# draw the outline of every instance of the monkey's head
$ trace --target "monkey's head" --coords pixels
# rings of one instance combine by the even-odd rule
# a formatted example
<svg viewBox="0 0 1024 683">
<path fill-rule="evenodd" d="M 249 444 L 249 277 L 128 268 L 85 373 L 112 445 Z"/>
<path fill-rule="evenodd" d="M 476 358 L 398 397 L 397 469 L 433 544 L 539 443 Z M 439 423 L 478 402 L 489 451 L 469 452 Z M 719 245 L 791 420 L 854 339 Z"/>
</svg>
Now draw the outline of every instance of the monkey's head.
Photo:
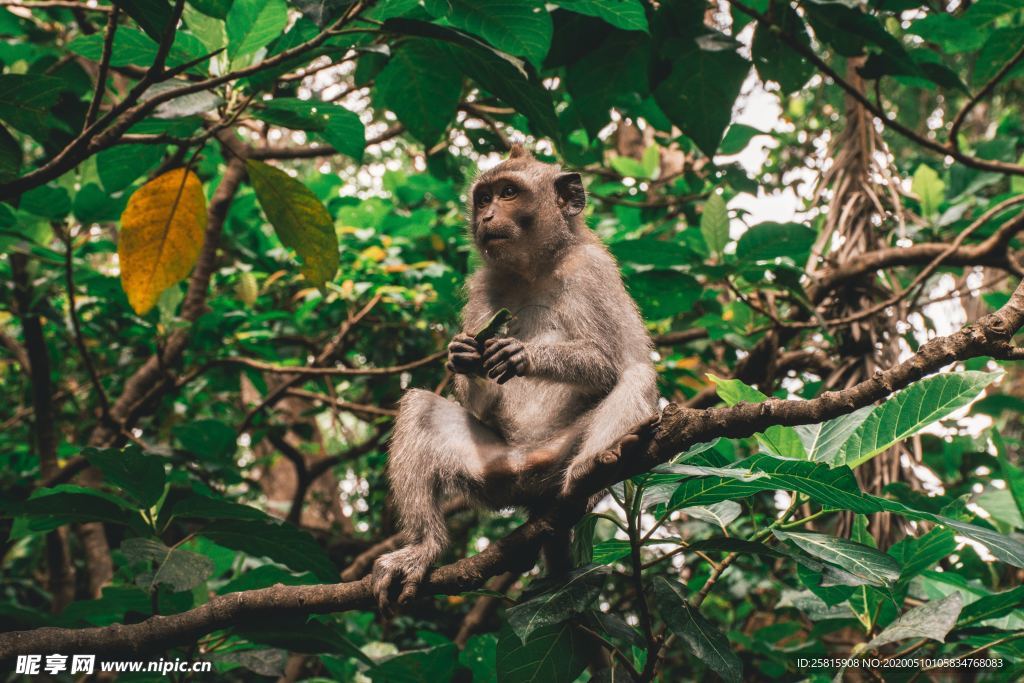
<svg viewBox="0 0 1024 683">
<path fill-rule="evenodd" d="M 538 161 L 519 144 L 514 144 L 507 160 L 478 177 L 470 192 L 472 237 L 483 258 L 490 264 L 523 275 L 545 272 L 565 249 L 579 239 L 585 229 L 581 215 L 586 203 L 586 196 L 579 173 L 561 171 L 560 167 Z"/>
</svg>

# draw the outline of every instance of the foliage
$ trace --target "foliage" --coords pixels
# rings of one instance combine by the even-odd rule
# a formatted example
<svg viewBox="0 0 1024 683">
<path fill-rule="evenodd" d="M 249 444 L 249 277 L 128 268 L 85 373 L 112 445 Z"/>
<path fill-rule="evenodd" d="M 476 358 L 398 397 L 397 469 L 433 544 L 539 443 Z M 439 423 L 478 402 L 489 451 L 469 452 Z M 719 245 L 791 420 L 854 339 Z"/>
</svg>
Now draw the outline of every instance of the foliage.
<svg viewBox="0 0 1024 683">
<path fill-rule="evenodd" d="M 661 395 L 695 409 L 809 400 L 882 380 L 880 372 L 1008 301 L 1022 274 L 1024 180 L 1024 3 L 1005 0 L 962 2 L 783 0 L 529 0 L 169 0 L 31 3 L 0 6 L 0 397 L 0 510 L 3 631 L 101 626 L 190 613 L 215 597 L 358 580 L 396 528 L 385 475 L 387 437 L 404 388 L 447 388 L 442 349 L 458 330 L 461 289 L 477 261 L 464 228 L 464 193 L 477 168 L 493 166 L 514 140 L 525 140 L 539 158 L 581 170 L 590 196 L 585 220 L 612 251 L 655 339 Z M 547 579 L 539 569 L 498 576 L 481 590 L 421 598 L 393 619 L 366 608 L 317 614 L 293 606 L 275 617 L 209 625 L 156 649 L 212 661 L 219 680 L 283 675 L 289 652 L 299 658 L 301 678 L 386 681 L 495 680 L 830 680 L 837 666 L 798 667 L 798 658 L 992 658 L 1002 665 L 979 675 L 1011 680 L 1024 674 L 1024 418 L 1024 376 L 1011 360 L 975 354 L 868 405 L 854 405 L 812 425 L 772 422 L 756 435 L 705 442 L 610 488 L 602 504 L 576 522 L 570 575 Z M 454 508 L 447 517 L 456 541 L 445 562 L 477 555 L 524 521 L 520 511 L 491 515 Z M 912 675 L 880 664 L 872 676 Z M 501 315 L 478 334 L 501 334 Z M 794 211 L 764 210 L 765 197 Z"/>
</svg>

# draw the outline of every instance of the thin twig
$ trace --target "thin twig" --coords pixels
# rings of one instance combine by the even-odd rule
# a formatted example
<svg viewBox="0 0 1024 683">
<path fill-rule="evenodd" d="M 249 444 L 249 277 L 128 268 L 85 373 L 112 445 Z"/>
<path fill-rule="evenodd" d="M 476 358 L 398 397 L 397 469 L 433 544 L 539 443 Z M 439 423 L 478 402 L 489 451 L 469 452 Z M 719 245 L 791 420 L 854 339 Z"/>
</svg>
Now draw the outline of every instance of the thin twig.
<svg viewBox="0 0 1024 683">
<path fill-rule="evenodd" d="M 1002 79 L 1024 58 L 1024 44 L 1018 50 L 980 90 L 965 103 L 956 116 L 951 126 L 948 138 L 950 145 L 955 149 L 960 150 L 958 137 L 959 131 L 969 114 L 981 100 L 985 99 L 995 88 Z"/>
<path fill-rule="evenodd" d="M 120 6 L 114 5 L 108 17 L 105 30 L 101 59 L 99 66 L 95 91 L 84 121 L 83 130 L 88 129 L 95 121 L 101 105 L 106 89 L 106 83 L 109 71 L 115 34 L 117 29 L 120 11 Z"/>
</svg>

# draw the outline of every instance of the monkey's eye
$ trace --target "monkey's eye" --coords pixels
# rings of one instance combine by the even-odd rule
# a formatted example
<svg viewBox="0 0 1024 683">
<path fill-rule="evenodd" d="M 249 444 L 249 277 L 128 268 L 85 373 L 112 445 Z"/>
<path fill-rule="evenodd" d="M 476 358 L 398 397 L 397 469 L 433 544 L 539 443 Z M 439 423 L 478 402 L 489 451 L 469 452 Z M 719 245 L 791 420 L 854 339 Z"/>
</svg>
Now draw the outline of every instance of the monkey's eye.
<svg viewBox="0 0 1024 683">
<path fill-rule="evenodd" d="M 481 208 L 487 205 L 492 199 L 492 195 L 488 192 L 484 192 L 477 195 L 476 206 Z"/>
<path fill-rule="evenodd" d="M 516 196 L 518 192 L 515 186 L 511 185 L 505 185 L 502 189 L 500 193 L 500 197 L 506 199 L 512 198 Z"/>
</svg>

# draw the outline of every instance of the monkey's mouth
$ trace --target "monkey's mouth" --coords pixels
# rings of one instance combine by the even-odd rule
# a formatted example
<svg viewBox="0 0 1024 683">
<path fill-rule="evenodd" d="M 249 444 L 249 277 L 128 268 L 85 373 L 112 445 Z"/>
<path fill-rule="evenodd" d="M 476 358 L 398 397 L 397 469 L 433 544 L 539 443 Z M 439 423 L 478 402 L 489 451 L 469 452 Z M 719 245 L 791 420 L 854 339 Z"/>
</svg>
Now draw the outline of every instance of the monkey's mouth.
<svg viewBox="0 0 1024 683">
<path fill-rule="evenodd" d="M 481 239 L 482 244 L 486 245 L 496 241 L 506 241 L 511 239 L 511 235 L 505 233 L 495 232 L 484 233 Z"/>
</svg>

